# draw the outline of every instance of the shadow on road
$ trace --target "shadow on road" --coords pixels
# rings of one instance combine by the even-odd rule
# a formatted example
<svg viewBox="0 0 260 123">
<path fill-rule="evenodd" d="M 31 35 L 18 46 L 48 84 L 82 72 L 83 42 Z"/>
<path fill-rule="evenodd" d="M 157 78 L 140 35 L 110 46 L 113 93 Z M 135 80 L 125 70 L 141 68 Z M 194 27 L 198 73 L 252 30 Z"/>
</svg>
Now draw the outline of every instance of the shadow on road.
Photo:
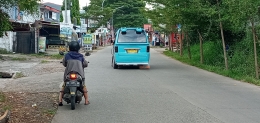
<svg viewBox="0 0 260 123">
<path fill-rule="evenodd" d="M 121 66 L 117 69 L 121 70 L 119 69 L 123 70 L 134 69 L 139 69 L 139 66 Z"/>
</svg>

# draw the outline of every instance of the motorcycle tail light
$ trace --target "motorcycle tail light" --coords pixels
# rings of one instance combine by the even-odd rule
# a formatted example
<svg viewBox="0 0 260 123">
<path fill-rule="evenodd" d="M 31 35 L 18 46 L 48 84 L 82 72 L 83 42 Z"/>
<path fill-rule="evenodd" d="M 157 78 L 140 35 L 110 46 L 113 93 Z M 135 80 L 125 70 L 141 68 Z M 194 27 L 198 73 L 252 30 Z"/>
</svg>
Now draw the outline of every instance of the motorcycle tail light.
<svg viewBox="0 0 260 123">
<path fill-rule="evenodd" d="M 77 75 L 75 74 L 70 74 L 70 79 L 76 79 L 77 77 Z"/>
</svg>

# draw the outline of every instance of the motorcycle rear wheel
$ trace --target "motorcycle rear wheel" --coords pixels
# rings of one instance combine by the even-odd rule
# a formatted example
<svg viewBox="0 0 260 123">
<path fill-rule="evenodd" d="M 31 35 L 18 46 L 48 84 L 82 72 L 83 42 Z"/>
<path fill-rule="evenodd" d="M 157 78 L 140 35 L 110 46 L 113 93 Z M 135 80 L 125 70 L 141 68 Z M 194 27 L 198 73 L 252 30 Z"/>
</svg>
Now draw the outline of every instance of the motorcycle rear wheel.
<svg viewBox="0 0 260 123">
<path fill-rule="evenodd" d="M 75 103 L 76 99 L 75 96 L 71 96 L 71 110 L 74 110 L 75 108 Z"/>
</svg>

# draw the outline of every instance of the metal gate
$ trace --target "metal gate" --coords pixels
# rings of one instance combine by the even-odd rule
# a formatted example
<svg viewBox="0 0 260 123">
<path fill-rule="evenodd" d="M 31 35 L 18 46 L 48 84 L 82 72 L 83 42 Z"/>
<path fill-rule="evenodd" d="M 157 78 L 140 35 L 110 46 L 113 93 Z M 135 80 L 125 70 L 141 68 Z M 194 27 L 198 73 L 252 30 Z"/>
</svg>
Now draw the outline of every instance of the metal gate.
<svg viewBox="0 0 260 123">
<path fill-rule="evenodd" d="M 15 46 L 14 51 L 17 53 L 22 53 L 26 54 L 35 53 L 35 31 L 24 31 L 20 32 L 16 32 L 16 41 L 14 43 L 14 48 Z"/>
</svg>

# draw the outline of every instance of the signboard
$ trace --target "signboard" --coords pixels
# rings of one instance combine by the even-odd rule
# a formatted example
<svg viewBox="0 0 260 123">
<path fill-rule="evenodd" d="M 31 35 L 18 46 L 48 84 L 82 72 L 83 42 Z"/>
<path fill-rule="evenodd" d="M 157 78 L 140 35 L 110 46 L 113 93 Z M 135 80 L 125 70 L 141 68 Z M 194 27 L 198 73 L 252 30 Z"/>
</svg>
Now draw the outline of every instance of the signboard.
<svg viewBox="0 0 260 123">
<path fill-rule="evenodd" d="M 82 32 L 81 31 L 81 27 L 80 26 L 76 26 L 75 32 L 78 33 Z"/>
<path fill-rule="evenodd" d="M 92 34 L 87 34 L 83 36 L 83 45 L 86 50 L 92 50 Z"/>
<path fill-rule="evenodd" d="M 60 37 L 69 37 L 69 39 L 72 35 L 73 29 L 73 24 L 67 24 L 61 23 L 60 26 Z"/>
<path fill-rule="evenodd" d="M 81 31 L 82 33 L 86 33 L 87 31 L 87 24 L 82 24 L 81 27 Z"/>
<path fill-rule="evenodd" d="M 87 34 L 83 36 L 83 43 L 86 44 L 92 44 L 92 34 Z"/>
<path fill-rule="evenodd" d="M 96 37 L 95 33 L 92 33 L 92 44 L 96 44 Z"/>
<path fill-rule="evenodd" d="M 39 37 L 39 41 L 38 46 L 39 44 L 38 48 L 39 46 L 39 52 L 45 52 L 46 50 L 46 37 Z"/>
</svg>

